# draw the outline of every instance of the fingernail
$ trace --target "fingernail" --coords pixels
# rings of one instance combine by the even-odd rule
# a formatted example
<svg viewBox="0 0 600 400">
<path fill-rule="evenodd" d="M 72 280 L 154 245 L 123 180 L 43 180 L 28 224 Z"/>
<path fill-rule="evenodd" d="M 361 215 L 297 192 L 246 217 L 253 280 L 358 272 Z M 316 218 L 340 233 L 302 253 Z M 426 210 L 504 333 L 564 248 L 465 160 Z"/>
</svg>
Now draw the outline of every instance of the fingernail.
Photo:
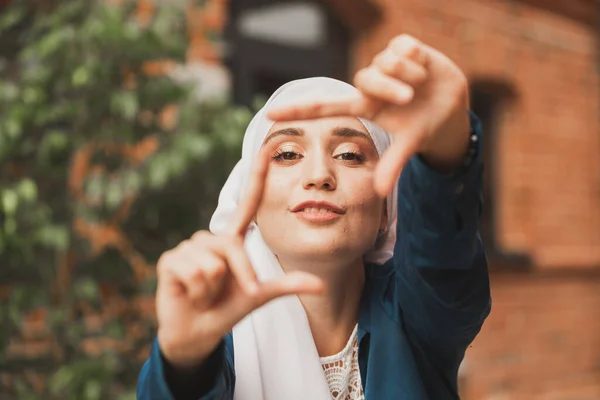
<svg viewBox="0 0 600 400">
<path fill-rule="evenodd" d="M 402 101 L 411 100 L 414 94 L 414 92 L 412 88 L 407 87 L 400 90 L 397 92 L 397 96 L 400 101 Z"/>
</svg>

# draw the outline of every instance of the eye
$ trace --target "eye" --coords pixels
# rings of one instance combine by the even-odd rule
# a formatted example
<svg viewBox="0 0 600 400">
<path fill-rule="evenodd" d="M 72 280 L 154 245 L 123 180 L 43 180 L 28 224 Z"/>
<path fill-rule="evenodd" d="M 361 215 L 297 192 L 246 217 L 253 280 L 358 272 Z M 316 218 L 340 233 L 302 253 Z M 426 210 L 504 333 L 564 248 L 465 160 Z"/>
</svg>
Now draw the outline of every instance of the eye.
<svg viewBox="0 0 600 400">
<path fill-rule="evenodd" d="M 365 161 L 365 157 L 358 153 L 352 152 L 346 152 L 339 154 L 334 157 L 335 159 L 350 162 L 360 163 Z"/>
<path fill-rule="evenodd" d="M 291 151 L 279 151 L 274 154 L 272 158 L 277 161 L 293 161 L 301 159 L 303 156 L 299 153 Z"/>
</svg>

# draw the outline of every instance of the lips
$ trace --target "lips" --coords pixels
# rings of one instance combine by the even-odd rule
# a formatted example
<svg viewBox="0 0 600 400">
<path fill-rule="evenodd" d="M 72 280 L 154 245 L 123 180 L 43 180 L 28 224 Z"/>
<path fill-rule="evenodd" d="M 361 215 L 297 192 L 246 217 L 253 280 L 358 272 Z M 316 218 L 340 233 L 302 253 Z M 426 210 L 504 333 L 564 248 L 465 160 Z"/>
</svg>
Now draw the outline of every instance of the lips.
<svg viewBox="0 0 600 400">
<path fill-rule="evenodd" d="M 293 209 L 292 207 L 291 212 L 296 213 L 301 212 L 305 213 L 324 214 L 329 213 L 342 214 L 346 213 L 344 209 L 337 205 L 329 202 L 321 201 L 307 201 L 298 204 Z"/>
</svg>

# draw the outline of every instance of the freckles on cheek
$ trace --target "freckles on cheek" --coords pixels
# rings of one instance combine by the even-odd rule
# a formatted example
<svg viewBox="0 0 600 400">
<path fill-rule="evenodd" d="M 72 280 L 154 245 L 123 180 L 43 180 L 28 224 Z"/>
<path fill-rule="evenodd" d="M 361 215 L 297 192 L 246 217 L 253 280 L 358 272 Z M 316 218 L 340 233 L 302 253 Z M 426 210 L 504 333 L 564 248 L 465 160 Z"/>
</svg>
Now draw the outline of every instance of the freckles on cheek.
<svg viewBox="0 0 600 400">
<path fill-rule="evenodd" d="M 374 218 L 378 219 L 382 211 L 383 199 L 376 194 L 371 182 L 366 182 L 368 183 L 361 184 L 354 187 L 352 192 L 349 197 L 351 207 L 355 209 L 356 215 L 360 221 L 360 223 L 365 223 L 369 222 Z"/>
<path fill-rule="evenodd" d="M 290 193 L 293 186 L 289 177 L 284 176 L 277 174 L 269 176 L 266 181 L 263 195 L 261 203 L 262 204 L 261 208 L 269 208 L 272 212 L 275 208 L 287 206 L 287 195 Z"/>
<path fill-rule="evenodd" d="M 360 205 L 365 204 L 371 204 L 381 199 L 376 193 L 372 181 L 367 181 L 369 182 L 362 183 L 355 186 L 353 188 L 351 197 L 356 200 L 354 202 L 360 203 Z"/>
</svg>

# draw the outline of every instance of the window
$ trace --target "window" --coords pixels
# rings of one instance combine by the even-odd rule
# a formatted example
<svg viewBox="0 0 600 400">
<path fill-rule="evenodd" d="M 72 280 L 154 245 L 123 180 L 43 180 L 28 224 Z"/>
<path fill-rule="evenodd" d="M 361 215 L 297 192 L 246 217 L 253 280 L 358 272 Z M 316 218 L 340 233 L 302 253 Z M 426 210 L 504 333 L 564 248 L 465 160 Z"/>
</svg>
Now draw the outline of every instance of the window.
<svg viewBox="0 0 600 400">
<path fill-rule="evenodd" d="M 509 253 L 500 248 L 497 239 L 497 230 L 495 201 L 497 197 L 497 185 L 496 185 L 498 165 L 495 153 L 497 148 L 496 143 L 498 138 L 500 119 L 508 106 L 514 99 L 515 93 L 511 86 L 502 82 L 487 80 L 482 80 L 471 83 L 471 108 L 481 119 L 484 136 L 483 158 L 484 162 L 484 209 L 480 225 L 480 231 L 490 260 L 506 265 L 515 266 L 530 265 L 529 257 L 524 254 Z"/>
<path fill-rule="evenodd" d="M 349 73 L 349 33 L 322 2 L 310 0 L 282 1 L 265 0 L 231 0 L 229 22 L 225 35 L 228 46 L 228 54 L 225 58 L 225 62 L 233 74 L 233 93 L 235 101 L 242 104 L 250 105 L 257 95 L 270 96 L 279 86 L 291 80 L 315 76 L 327 76 L 347 81 Z"/>
</svg>

